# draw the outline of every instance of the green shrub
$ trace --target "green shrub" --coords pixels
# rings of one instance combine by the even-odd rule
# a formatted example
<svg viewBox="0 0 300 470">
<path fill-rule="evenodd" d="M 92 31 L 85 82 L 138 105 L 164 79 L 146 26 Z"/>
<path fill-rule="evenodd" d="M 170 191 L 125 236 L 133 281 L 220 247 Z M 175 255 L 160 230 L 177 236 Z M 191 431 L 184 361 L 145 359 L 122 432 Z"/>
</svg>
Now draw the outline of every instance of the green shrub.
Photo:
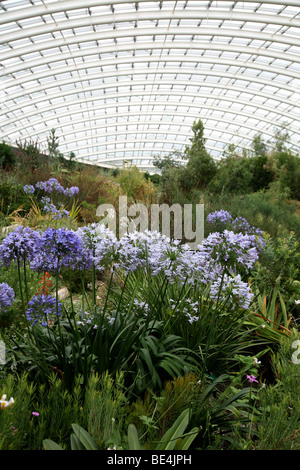
<svg viewBox="0 0 300 470">
<path fill-rule="evenodd" d="M 6 170 L 11 169 L 15 166 L 16 162 L 16 157 L 14 152 L 12 148 L 8 145 L 3 142 L 1 143 L 0 144 L 0 167 Z"/>
<path fill-rule="evenodd" d="M 77 422 L 86 424 L 82 416 L 82 401 L 81 390 L 78 381 L 74 384 L 73 393 L 68 393 L 65 389 L 63 381 L 53 374 L 50 380 L 48 386 L 35 384 L 29 381 L 26 373 L 19 376 L 13 376 L 12 374 L 0 379 L 0 395 L 6 394 L 8 398 L 13 397 L 14 403 L 6 409 L 0 411 L 0 450 L 42 450 L 43 446 L 42 442 L 45 438 L 49 437 L 63 444 L 69 434 L 69 430 L 72 422 Z"/>
<path fill-rule="evenodd" d="M 11 214 L 15 211 L 17 211 L 23 215 L 29 212 L 31 208 L 31 200 L 29 196 L 24 192 L 22 184 L 12 184 L 8 181 L 3 181 L 5 182 L 0 183 L 0 208 L 1 212 L 7 216 Z"/>
<path fill-rule="evenodd" d="M 275 384 L 267 386 L 260 391 L 258 404 L 261 414 L 257 429 L 257 436 L 253 443 L 255 450 L 300 450 L 299 415 L 300 417 L 300 368 L 298 364 L 291 361 L 293 351 L 292 346 L 292 341 L 299 339 L 299 334 L 282 342 L 278 353 L 273 355 L 272 363 L 277 380 Z"/>
</svg>

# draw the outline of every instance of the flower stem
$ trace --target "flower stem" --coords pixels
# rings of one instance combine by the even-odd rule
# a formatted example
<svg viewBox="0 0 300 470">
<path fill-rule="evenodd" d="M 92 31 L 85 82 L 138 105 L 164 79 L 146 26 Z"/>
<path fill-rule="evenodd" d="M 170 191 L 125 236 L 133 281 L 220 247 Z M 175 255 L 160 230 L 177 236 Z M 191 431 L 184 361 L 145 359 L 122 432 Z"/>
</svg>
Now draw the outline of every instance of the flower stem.
<svg viewBox="0 0 300 470">
<path fill-rule="evenodd" d="M 26 260 L 24 257 L 23 264 L 24 276 L 25 288 L 26 298 L 27 304 L 29 300 L 28 289 L 27 279 L 26 264 Z"/>
<path fill-rule="evenodd" d="M 17 263 L 18 274 L 19 284 L 20 292 L 22 304 L 24 315 L 25 313 L 25 305 L 23 293 L 22 284 L 21 276 L 20 263 L 18 258 Z"/>
</svg>

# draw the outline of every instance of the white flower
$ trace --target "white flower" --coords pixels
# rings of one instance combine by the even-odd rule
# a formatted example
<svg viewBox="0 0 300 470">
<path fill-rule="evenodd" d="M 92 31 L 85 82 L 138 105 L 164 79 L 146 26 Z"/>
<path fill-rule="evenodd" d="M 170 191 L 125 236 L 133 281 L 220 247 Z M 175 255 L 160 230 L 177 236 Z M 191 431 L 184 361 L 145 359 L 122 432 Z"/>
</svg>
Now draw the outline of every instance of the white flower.
<svg viewBox="0 0 300 470">
<path fill-rule="evenodd" d="M 300 300 L 295 300 L 295 304 L 298 305 L 300 305 Z"/>
<path fill-rule="evenodd" d="M 257 364 L 261 364 L 261 361 L 258 361 L 257 358 L 254 358 L 254 364 L 259 365 Z"/>
<path fill-rule="evenodd" d="M 1 409 L 5 409 L 6 408 L 14 403 L 14 399 L 12 398 L 11 397 L 9 401 L 6 401 L 6 395 L 3 395 L 1 398 L 0 402 L 1 408 Z"/>
</svg>

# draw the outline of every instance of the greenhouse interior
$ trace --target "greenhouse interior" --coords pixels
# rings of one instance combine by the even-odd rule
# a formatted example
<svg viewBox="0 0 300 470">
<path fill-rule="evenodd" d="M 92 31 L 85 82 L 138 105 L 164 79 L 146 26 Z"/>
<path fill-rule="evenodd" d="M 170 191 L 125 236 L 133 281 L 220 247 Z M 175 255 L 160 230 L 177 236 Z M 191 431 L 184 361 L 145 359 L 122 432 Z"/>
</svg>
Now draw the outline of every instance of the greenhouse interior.
<svg viewBox="0 0 300 470">
<path fill-rule="evenodd" d="M 108 465 L 186 465 L 197 462 L 201 451 L 300 451 L 300 22 L 300 0 L 160 0 L 2 0 L 0 10 L 0 450 L 97 450 Z"/>
</svg>

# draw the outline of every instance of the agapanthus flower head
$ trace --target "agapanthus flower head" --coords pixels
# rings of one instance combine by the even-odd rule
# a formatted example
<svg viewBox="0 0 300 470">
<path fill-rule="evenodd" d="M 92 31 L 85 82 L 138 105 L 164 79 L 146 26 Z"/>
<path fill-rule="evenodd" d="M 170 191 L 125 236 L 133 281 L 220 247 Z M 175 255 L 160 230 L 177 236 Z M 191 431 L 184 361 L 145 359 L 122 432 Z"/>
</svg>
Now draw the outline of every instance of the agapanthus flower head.
<svg viewBox="0 0 300 470">
<path fill-rule="evenodd" d="M 42 190 L 47 193 L 49 194 L 55 192 L 62 194 L 66 196 L 71 197 L 79 193 L 79 188 L 75 186 L 74 186 L 70 188 L 65 188 L 60 184 L 56 178 L 50 178 L 49 180 L 41 182 L 36 183 L 36 188 Z"/>
<path fill-rule="evenodd" d="M 54 191 L 59 192 L 57 193 L 62 193 L 64 192 L 64 188 L 63 187 L 58 181 L 56 178 L 50 178 L 49 180 L 45 181 L 41 181 L 36 183 L 36 188 L 42 190 L 47 193 L 51 193 Z"/>
<path fill-rule="evenodd" d="M 23 189 L 26 194 L 33 194 L 35 191 L 35 187 L 32 185 L 25 185 Z"/>
<path fill-rule="evenodd" d="M 241 217 L 236 217 L 232 222 L 232 229 L 236 232 L 248 233 L 251 229 L 251 227 L 249 223 L 245 218 Z"/>
<path fill-rule="evenodd" d="M 259 253 L 265 245 L 265 241 L 263 237 L 263 231 L 260 229 L 256 227 L 250 225 L 249 223 L 245 218 L 241 217 L 236 217 L 232 222 L 232 230 L 237 233 L 241 233 L 248 236 L 249 238 L 252 242 L 252 246 L 256 248 Z"/>
<path fill-rule="evenodd" d="M 213 224 L 221 222 L 223 223 L 227 223 L 231 221 L 232 220 L 232 216 L 231 215 L 228 211 L 224 210 L 218 210 L 220 211 L 215 211 L 211 213 L 207 216 L 207 222 Z"/>
<path fill-rule="evenodd" d="M 53 220 L 56 220 L 65 218 L 69 218 L 69 211 L 67 211 L 60 203 L 60 208 L 57 208 L 56 205 L 52 203 L 49 197 L 42 197 L 41 199 L 41 203 L 43 207 L 43 210 L 53 218 Z"/>
<path fill-rule="evenodd" d="M 79 193 L 79 188 L 75 186 L 72 187 L 68 188 L 67 187 L 64 191 L 64 195 L 67 196 L 71 197 Z"/>
<path fill-rule="evenodd" d="M 214 262 L 231 269 L 234 272 L 243 267 L 248 272 L 259 258 L 259 253 L 254 245 L 252 236 L 241 234 L 243 233 L 235 233 L 232 231 L 225 230 L 221 233 L 217 232 L 209 234 L 207 238 L 202 241 L 201 250 L 206 252 Z"/>
<path fill-rule="evenodd" d="M 142 233 L 136 230 L 125 234 L 120 240 L 118 250 L 117 265 L 127 273 L 135 270 L 139 268 L 147 268 L 154 276 L 160 272 L 165 268 L 163 262 L 170 256 L 171 246 L 170 239 L 161 233 L 147 230 Z M 171 264 L 167 260 L 166 265 Z"/>
<path fill-rule="evenodd" d="M 62 312 L 62 305 L 58 301 L 58 312 L 57 310 L 56 299 L 50 295 L 42 294 L 40 295 L 36 295 L 28 302 L 28 306 L 26 312 L 26 317 L 29 322 L 33 325 L 39 322 L 44 326 L 46 326 L 58 315 L 60 316 Z"/>
<path fill-rule="evenodd" d="M 109 229 L 103 224 L 99 223 L 92 223 L 88 225 L 79 228 L 76 233 L 81 240 L 85 248 L 91 249 L 94 257 L 95 255 L 96 249 L 101 250 L 101 245 L 105 245 L 111 241 L 116 243 L 117 239 L 113 232 Z"/>
<path fill-rule="evenodd" d="M 113 247 L 118 245 L 117 239 L 113 232 L 107 228 L 104 224 L 93 223 L 84 227 L 80 227 L 76 232 L 76 234 L 82 242 L 83 246 L 83 256 L 84 266 L 87 270 L 93 266 L 98 270 L 104 269 L 104 265 L 109 266 L 112 262 L 111 254 L 112 256 Z"/>
<path fill-rule="evenodd" d="M 30 261 L 34 258 L 36 251 L 39 238 L 40 237 L 38 232 L 31 229 L 32 228 L 20 226 L 13 231 L 8 234 L 2 242 L 0 246 L 0 267 L 5 265 L 5 266 L 9 267 L 12 261 L 19 261 L 26 260 Z"/>
<path fill-rule="evenodd" d="M 7 311 L 7 310 L 13 303 L 15 299 L 15 293 L 13 289 L 6 283 L 2 282 L 4 283 L 0 283 L 0 311 Z"/>
<path fill-rule="evenodd" d="M 253 296 L 250 287 L 247 283 L 242 281 L 240 274 L 234 277 L 224 274 L 223 276 L 219 276 L 210 286 L 210 297 L 214 300 L 225 301 L 230 308 L 234 308 L 239 307 L 247 310 L 252 302 Z"/>
<path fill-rule="evenodd" d="M 47 228 L 41 235 L 38 242 L 35 257 L 31 263 L 31 268 L 37 271 L 46 271 L 51 273 L 59 271 L 63 267 L 74 269 L 76 263 L 83 257 L 83 248 L 81 239 L 76 234 L 73 230 L 69 230 L 65 228 L 61 228 L 57 229 L 53 228 Z"/>
</svg>

